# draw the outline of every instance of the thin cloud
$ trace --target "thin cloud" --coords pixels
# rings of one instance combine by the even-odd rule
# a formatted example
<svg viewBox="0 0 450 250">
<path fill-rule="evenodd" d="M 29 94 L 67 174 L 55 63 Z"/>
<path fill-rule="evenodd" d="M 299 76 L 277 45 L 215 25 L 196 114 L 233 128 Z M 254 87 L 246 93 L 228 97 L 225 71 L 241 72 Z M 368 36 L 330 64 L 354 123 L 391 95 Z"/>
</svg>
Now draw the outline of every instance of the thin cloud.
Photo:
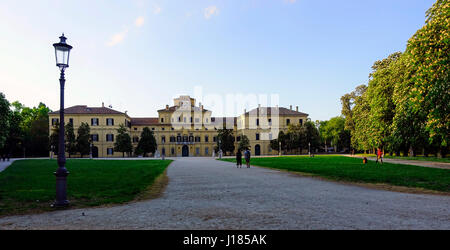
<svg viewBox="0 0 450 250">
<path fill-rule="evenodd" d="M 144 17 L 141 16 L 139 17 L 135 20 L 135 24 L 138 28 L 139 27 L 143 26 L 145 21 Z"/>
<path fill-rule="evenodd" d="M 162 9 L 160 6 L 156 5 L 155 5 L 153 9 L 153 14 L 157 15 L 161 13 Z"/>
<path fill-rule="evenodd" d="M 215 6 L 210 6 L 204 9 L 204 16 L 206 19 L 210 19 L 212 16 L 217 15 L 218 15 L 219 9 Z"/>
<path fill-rule="evenodd" d="M 122 42 L 125 38 L 128 32 L 128 29 L 125 29 L 125 30 L 119 33 L 114 34 L 106 44 L 107 46 L 111 47 L 116 45 Z"/>
<path fill-rule="evenodd" d="M 297 2 L 297 0 L 284 0 L 284 2 L 289 4 L 293 4 Z"/>
</svg>

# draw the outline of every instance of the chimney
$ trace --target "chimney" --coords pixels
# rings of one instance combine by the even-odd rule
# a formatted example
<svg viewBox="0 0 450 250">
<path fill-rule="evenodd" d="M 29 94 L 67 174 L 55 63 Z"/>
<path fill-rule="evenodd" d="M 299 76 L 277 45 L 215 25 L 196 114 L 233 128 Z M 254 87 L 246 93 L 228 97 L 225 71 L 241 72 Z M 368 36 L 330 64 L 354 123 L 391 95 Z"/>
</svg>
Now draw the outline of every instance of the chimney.
<svg viewBox="0 0 450 250">
<path fill-rule="evenodd" d="M 166 110 L 169 110 L 169 105 L 166 105 Z"/>
<path fill-rule="evenodd" d="M 246 113 L 246 109 L 244 109 L 244 115 Z"/>
<path fill-rule="evenodd" d="M 300 107 L 296 106 L 296 111 L 299 112 L 299 108 Z"/>
<path fill-rule="evenodd" d="M 292 110 L 292 105 L 290 105 L 290 110 Z"/>
<path fill-rule="evenodd" d="M 102 107 L 104 107 L 104 102 L 102 102 Z"/>
<path fill-rule="evenodd" d="M 261 107 L 261 104 L 258 104 L 258 109 L 262 108 Z"/>
</svg>

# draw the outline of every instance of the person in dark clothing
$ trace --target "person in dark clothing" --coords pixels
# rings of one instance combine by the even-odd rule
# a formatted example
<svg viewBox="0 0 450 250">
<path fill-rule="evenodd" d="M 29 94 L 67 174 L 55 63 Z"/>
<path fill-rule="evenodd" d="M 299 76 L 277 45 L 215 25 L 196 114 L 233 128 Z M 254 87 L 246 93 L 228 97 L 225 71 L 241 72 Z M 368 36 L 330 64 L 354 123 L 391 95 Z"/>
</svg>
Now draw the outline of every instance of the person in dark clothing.
<svg viewBox="0 0 450 250">
<path fill-rule="evenodd" d="M 242 168 L 242 154 L 240 150 L 238 150 L 236 154 L 237 169 L 238 168 Z"/>
<path fill-rule="evenodd" d="M 245 152 L 245 157 L 247 168 L 250 168 L 250 162 L 251 154 L 249 149 L 248 148 Z"/>
</svg>

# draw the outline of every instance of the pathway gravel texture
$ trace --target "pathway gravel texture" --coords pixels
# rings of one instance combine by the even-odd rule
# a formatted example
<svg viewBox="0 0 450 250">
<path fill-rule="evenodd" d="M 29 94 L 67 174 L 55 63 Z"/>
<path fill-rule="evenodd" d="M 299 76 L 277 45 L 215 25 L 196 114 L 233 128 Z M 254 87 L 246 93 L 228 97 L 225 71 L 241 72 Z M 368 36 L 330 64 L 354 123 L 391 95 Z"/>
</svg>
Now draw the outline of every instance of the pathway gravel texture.
<svg viewBox="0 0 450 250">
<path fill-rule="evenodd" d="M 4 161 L 0 160 L 0 172 L 2 172 L 4 170 L 13 163 L 16 159 L 11 159 L 8 161 Z"/>
<path fill-rule="evenodd" d="M 179 158 L 168 167 L 169 183 L 162 197 L 157 199 L 110 207 L 58 211 L 41 214 L 0 218 L 0 229 L 189 229 L 364 229 L 450 229 L 450 196 L 410 194 L 371 189 L 363 187 L 320 180 L 316 178 L 303 177 L 285 172 L 256 167 L 237 169 L 234 164 L 214 160 L 210 158 Z"/>
</svg>

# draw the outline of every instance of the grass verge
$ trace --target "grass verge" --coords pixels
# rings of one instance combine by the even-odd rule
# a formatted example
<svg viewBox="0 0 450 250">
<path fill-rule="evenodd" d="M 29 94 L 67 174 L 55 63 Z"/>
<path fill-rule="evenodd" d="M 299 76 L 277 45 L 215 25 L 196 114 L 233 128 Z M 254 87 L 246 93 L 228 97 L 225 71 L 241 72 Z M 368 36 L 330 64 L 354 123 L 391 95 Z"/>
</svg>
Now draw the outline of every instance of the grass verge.
<svg viewBox="0 0 450 250">
<path fill-rule="evenodd" d="M 68 189 L 67 193 L 71 208 L 89 207 L 110 204 L 119 204 L 134 200 L 147 191 L 166 169 L 172 161 L 168 160 L 103 160 L 71 159 L 66 162 L 66 167 L 70 173 L 67 182 Z M 21 160 L 15 162 L 0 174 L 0 216 L 47 211 L 53 210 L 50 206 L 55 198 L 55 177 L 53 173 L 57 167 L 57 160 Z"/>
<path fill-rule="evenodd" d="M 278 157 L 252 158 L 251 163 L 252 165 L 303 173 L 307 173 L 333 180 L 344 181 L 356 183 L 388 184 L 390 185 L 425 189 L 448 193 L 450 192 L 450 170 L 430 168 L 408 165 L 385 163 L 381 165 L 371 161 L 364 165 L 361 159 L 342 156 L 317 156 L 315 157 L 301 156 L 295 157 Z M 235 159 L 221 159 L 224 161 L 235 162 Z"/>
</svg>

